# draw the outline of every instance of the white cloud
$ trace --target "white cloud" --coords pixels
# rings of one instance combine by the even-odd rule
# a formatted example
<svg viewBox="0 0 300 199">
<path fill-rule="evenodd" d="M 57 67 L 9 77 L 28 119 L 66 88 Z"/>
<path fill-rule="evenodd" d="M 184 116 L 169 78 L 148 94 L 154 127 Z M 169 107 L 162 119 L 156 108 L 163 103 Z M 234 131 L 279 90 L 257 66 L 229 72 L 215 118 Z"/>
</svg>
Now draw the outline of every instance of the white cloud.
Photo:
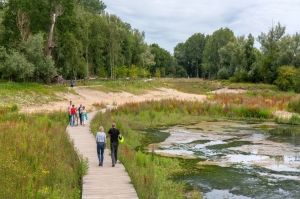
<svg viewBox="0 0 300 199">
<path fill-rule="evenodd" d="M 245 35 L 251 33 L 257 35 L 262 32 L 266 32 L 274 23 L 280 22 L 287 27 L 287 32 L 294 33 L 300 31 L 300 0 L 254 0 L 250 1 L 244 0 L 104 0 L 108 12 L 117 15 L 137 29 L 146 33 L 146 41 L 150 43 L 157 43 L 171 52 L 177 43 L 185 41 L 190 36 L 194 33 L 199 32 L 208 34 L 222 27 L 229 27 L 238 35 Z"/>
</svg>

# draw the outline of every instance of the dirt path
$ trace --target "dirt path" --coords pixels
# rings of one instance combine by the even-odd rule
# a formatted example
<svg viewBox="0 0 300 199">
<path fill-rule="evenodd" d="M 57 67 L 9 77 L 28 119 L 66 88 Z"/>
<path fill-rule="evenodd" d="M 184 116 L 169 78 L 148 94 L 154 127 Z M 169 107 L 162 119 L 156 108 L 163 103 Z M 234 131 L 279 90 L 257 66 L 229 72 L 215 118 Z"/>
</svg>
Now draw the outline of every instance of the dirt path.
<svg viewBox="0 0 300 199">
<path fill-rule="evenodd" d="M 126 92 L 108 92 L 108 93 L 100 91 L 90 89 L 87 87 L 75 87 L 74 90 L 77 94 L 74 94 L 74 92 L 64 93 L 60 93 L 59 95 L 62 101 L 52 102 L 47 104 L 35 106 L 21 107 L 21 112 L 27 113 L 44 112 L 57 111 L 62 110 L 64 111 L 68 105 L 68 101 L 71 100 L 77 105 L 82 104 L 86 106 L 88 110 L 95 110 L 94 104 L 115 105 L 120 105 L 133 102 L 140 102 L 154 100 L 173 99 L 191 101 L 202 101 L 206 99 L 206 95 L 201 95 L 184 93 L 173 89 L 162 88 L 155 90 L 148 91 L 144 94 L 140 95 L 136 95 Z"/>
</svg>

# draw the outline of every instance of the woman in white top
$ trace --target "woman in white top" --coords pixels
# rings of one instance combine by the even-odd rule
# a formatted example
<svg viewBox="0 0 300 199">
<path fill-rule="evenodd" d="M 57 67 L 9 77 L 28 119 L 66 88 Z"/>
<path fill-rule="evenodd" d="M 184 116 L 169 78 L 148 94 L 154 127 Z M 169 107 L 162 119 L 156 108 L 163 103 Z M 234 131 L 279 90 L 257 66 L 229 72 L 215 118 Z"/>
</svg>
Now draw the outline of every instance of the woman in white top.
<svg viewBox="0 0 300 199">
<path fill-rule="evenodd" d="M 97 151 L 98 158 L 99 162 L 99 166 L 103 166 L 104 155 L 104 151 L 106 143 L 106 134 L 105 134 L 103 126 L 101 126 L 100 125 L 99 130 L 96 135 Z"/>
</svg>

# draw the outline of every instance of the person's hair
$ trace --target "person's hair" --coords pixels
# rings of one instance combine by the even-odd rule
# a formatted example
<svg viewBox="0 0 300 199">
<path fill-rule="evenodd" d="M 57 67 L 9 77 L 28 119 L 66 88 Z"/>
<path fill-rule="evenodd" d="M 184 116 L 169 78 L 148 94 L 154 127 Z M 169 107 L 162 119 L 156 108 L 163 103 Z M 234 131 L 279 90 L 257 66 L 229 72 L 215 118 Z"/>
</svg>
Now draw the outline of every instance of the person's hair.
<svg viewBox="0 0 300 199">
<path fill-rule="evenodd" d="M 116 123 L 114 121 L 112 124 L 112 127 L 116 127 Z"/>
<path fill-rule="evenodd" d="M 74 105 L 73 103 L 72 107 L 76 106 Z"/>
<path fill-rule="evenodd" d="M 104 132 L 104 128 L 105 127 L 101 126 L 99 127 L 99 131 Z"/>
</svg>

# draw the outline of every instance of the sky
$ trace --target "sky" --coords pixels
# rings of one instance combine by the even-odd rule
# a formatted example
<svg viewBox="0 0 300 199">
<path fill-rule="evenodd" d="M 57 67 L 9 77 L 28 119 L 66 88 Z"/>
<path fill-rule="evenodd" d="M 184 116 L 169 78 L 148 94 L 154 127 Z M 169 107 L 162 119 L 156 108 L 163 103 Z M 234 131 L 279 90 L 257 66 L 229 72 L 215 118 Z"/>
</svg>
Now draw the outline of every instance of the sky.
<svg viewBox="0 0 300 199">
<path fill-rule="evenodd" d="M 147 44 L 156 43 L 167 50 L 172 53 L 174 48 L 179 42 L 183 42 L 195 33 L 211 34 L 216 30 L 222 27 L 227 27 L 233 30 L 236 35 L 247 35 L 251 33 L 256 36 L 263 32 L 267 32 L 272 25 L 278 22 L 287 27 L 286 32 L 292 34 L 296 32 L 300 32 L 300 0 L 104 0 L 107 7 L 106 11 L 110 13 L 118 16 L 124 21 L 131 24 L 132 27 L 145 32 L 146 40 Z"/>
</svg>

